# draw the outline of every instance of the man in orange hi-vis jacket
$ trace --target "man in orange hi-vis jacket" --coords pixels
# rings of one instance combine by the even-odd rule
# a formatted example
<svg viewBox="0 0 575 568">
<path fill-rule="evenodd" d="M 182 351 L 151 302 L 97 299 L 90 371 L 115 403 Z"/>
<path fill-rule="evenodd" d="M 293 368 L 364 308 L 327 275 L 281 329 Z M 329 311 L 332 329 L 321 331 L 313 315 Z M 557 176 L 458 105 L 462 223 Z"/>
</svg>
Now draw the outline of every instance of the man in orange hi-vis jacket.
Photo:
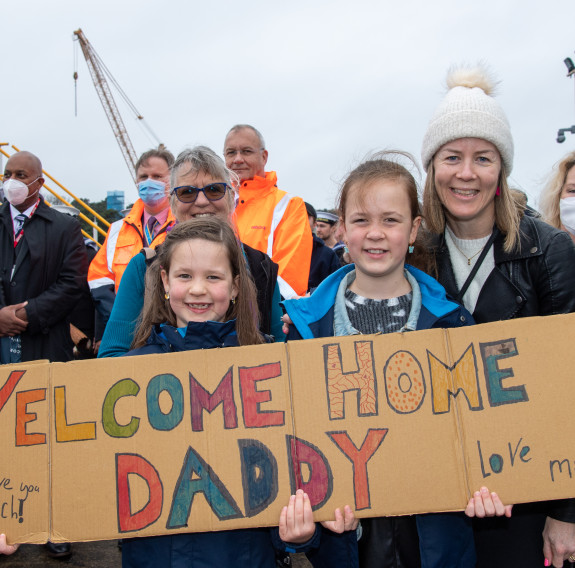
<svg viewBox="0 0 575 568">
<path fill-rule="evenodd" d="M 136 164 L 135 169 L 139 197 L 126 217 L 113 223 L 110 227 L 104 243 L 90 264 L 88 275 L 88 282 L 98 315 L 96 338 L 97 346 L 109 317 L 122 276 L 130 260 L 144 247 L 154 248 L 164 241 L 168 229 L 176 222 L 169 206 L 169 180 L 170 168 L 174 161 L 174 157 L 165 147 L 161 146 L 141 154 Z"/>
<path fill-rule="evenodd" d="M 307 289 L 313 240 L 303 199 L 291 195 L 277 188 L 277 177 L 275 172 L 265 172 L 268 155 L 262 135 L 251 125 L 235 125 L 227 134 L 224 146 L 224 155 L 227 166 L 239 176 L 239 201 L 235 211 L 235 215 L 239 236 L 242 242 L 267 254 L 279 265 L 278 283 L 281 295 L 287 299 L 304 295 Z"/>
</svg>

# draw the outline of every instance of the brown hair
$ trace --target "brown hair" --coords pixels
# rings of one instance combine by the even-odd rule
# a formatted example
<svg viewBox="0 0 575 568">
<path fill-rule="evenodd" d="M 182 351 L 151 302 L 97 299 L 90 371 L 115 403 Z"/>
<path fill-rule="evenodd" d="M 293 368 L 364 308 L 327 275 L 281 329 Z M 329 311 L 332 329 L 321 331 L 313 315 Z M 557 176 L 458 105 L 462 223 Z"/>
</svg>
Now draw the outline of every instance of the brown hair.
<svg viewBox="0 0 575 568">
<path fill-rule="evenodd" d="M 505 167 L 502 161 L 498 184 L 500 191 L 500 195 L 495 197 L 495 224 L 504 236 L 504 250 L 509 253 L 519 245 L 520 223 L 525 207 L 521 205 L 520 201 L 511 191 L 508 185 Z M 432 234 L 443 234 L 446 222 L 444 207 L 439 197 L 435 183 L 435 175 L 434 160 L 432 159 L 429 166 L 423 194 L 423 210 L 426 221 L 426 227 Z"/>
<path fill-rule="evenodd" d="M 199 239 L 223 244 L 228 254 L 233 278 L 237 280 L 238 294 L 235 303 L 231 303 L 225 316 L 225 322 L 236 318 L 236 330 L 240 345 L 258 344 L 264 341 L 258 329 L 259 319 L 255 286 L 248 271 L 241 246 L 230 225 L 216 216 L 193 219 L 176 225 L 168 234 L 164 243 L 159 248 L 156 258 L 146 272 L 146 285 L 143 310 L 136 332 L 133 344 L 133 349 L 145 345 L 154 325 L 165 323 L 176 326 L 176 317 L 165 295 L 161 274 L 162 269 L 169 272 L 173 252 L 179 244 L 192 239 Z"/>
<path fill-rule="evenodd" d="M 373 183 L 377 181 L 389 181 L 401 183 L 406 191 L 409 201 L 412 221 L 417 217 L 422 215 L 420 204 L 418 198 L 418 187 L 415 179 L 409 170 L 398 161 L 403 158 L 409 160 L 417 170 L 415 159 L 408 153 L 400 151 L 389 150 L 372 154 L 350 173 L 343 183 L 338 195 L 337 202 L 338 215 L 345 224 L 345 213 L 351 190 L 359 193 L 358 198 L 362 201 L 366 189 Z M 429 262 L 429 256 L 423 238 L 419 236 L 420 230 L 414 244 L 414 251 L 406 259 L 409 264 L 425 270 Z"/>
<path fill-rule="evenodd" d="M 157 149 L 151 149 L 143 153 L 139 158 L 135 165 L 135 171 L 136 175 L 141 165 L 146 165 L 150 158 L 155 157 L 161 159 L 165 161 L 170 169 L 174 163 L 174 157 L 172 153 L 162 144 L 160 144 Z"/>
<path fill-rule="evenodd" d="M 559 229 L 562 228 L 560 217 L 560 200 L 562 191 L 566 181 L 567 176 L 572 168 L 575 166 L 575 152 L 571 152 L 554 166 L 554 172 L 552 176 L 541 193 L 539 202 L 543 219 L 551 225 Z"/>
</svg>

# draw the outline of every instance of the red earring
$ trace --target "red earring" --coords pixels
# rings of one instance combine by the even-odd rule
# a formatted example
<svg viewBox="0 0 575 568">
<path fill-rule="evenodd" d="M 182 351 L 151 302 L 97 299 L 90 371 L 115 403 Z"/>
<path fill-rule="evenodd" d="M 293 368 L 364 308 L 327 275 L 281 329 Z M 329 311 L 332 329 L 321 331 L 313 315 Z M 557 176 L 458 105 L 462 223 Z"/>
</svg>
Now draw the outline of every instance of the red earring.
<svg viewBox="0 0 575 568">
<path fill-rule="evenodd" d="M 496 196 L 500 196 L 501 195 L 500 186 L 497 186 L 496 195 Z"/>
</svg>

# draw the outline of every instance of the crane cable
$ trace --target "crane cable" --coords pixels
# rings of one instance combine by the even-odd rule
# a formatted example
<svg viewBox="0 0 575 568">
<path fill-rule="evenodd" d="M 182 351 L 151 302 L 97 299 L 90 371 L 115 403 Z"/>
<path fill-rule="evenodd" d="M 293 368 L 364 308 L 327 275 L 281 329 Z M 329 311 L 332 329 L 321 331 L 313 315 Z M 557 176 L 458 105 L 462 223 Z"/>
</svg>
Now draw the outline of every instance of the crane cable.
<svg viewBox="0 0 575 568">
<path fill-rule="evenodd" d="M 78 44 L 75 42 L 73 42 L 73 53 L 74 71 L 73 75 L 74 81 L 74 99 L 75 113 L 75 117 L 77 117 L 77 112 L 78 108 L 77 101 L 77 91 L 78 69 Z"/>
</svg>

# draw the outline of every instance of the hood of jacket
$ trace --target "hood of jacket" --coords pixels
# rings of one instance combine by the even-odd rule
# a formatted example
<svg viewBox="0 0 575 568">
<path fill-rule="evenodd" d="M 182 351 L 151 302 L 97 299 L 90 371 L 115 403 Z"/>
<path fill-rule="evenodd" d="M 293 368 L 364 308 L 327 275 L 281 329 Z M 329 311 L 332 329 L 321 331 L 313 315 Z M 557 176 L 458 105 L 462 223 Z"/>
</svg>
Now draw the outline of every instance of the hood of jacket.
<svg viewBox="0 0 575 568">
<path fill-rule="evenodd" d="M 310 324 L 319 321 L 333 309 L 340 284 L 355 267 L 354 263 L 343 267 L 324 280 L 315 290 L 311 296 L 294 300 L 287 300 L 282 303 L 293 323 L 304 340 L 316 337 L 310 328 Z M 458 304 L 448 298 L 444 288 L 434 279 L 423 272 L 409 265 L 405 265 L 405 269 L 416 281 L 420 288 L 422 305 L 430 315 L 437 319 L 441 318 L 460 308 Z"/>
<path fill-rule="evenodd" d="M 199 349 L 209 349 L 223 347 L 238 346 L 238 340 L 235 327 L 236 319 L 225 322 L 208 321 L 204 322 L 189 322 L 183 335 L 179 329 L 167 324 L 155 325 L 146 345 L 133 351 L 129 355 L 139 355 L 151 353 L 159 353 L 176 352 Z"/>
</svg>

